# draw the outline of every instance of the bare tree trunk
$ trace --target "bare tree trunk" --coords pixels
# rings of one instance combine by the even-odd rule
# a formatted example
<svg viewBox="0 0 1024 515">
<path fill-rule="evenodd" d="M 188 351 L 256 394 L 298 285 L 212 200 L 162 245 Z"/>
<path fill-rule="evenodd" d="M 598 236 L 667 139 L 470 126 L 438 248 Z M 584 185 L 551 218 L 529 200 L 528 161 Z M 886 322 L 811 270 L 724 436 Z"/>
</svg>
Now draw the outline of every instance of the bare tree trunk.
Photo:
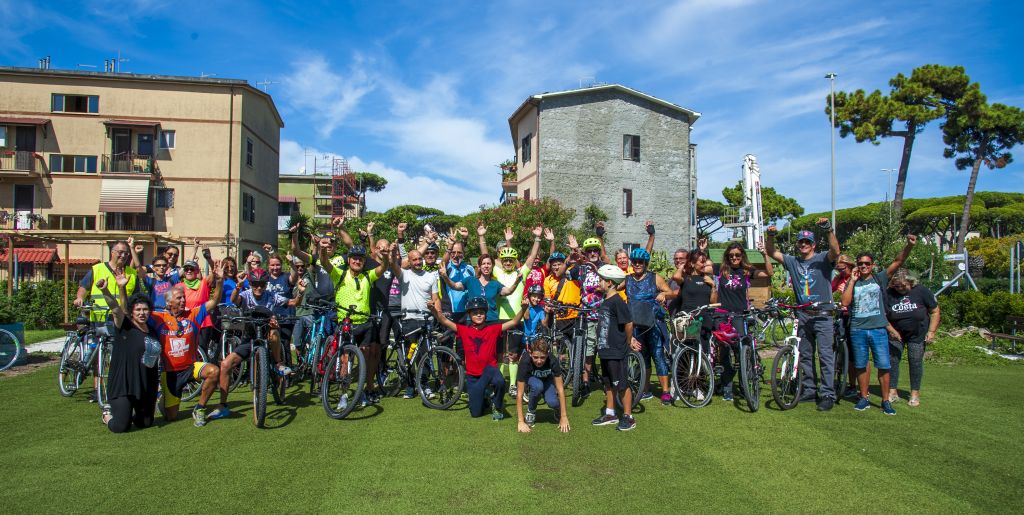
<svg viewBox="0 0 1024 515">
<path fill-rule="evenodd" d="M 982 162 L 982 157 L 977 157 L 973 164 L 965 200 L 964 209 L 956 242 L 956 253 L 964 253 L 964 244 L 970 221 L 970 209 L 972 205 L 977 180 Z"/>
<path fill-rule="evenodd" d="M 911 154 L 916 135 L 916 124 L 913 122 L 908 122 L 901 159 L 893 200 L 892 208 L 895 213 L 902 214 L 902 205 Z"/>
</svg>

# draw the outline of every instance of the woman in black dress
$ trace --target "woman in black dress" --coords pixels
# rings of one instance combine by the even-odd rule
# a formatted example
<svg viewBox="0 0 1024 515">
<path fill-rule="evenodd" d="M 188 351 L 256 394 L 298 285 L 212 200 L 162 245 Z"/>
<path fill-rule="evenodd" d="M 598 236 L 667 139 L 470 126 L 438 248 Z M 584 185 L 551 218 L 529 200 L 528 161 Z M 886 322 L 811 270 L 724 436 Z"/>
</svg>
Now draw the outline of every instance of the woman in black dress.
<svg viewBox="0 0 1024 515">
<path fill-rule="evenodd" d="M 125 290 L 128 279 L 123 273 L 115 274 L 121 302 L 117 302 L 106 288 L 106 281 L 101 280 L 97 284 L 110 307 L 116 329 L 108 378 L 108 404 L 103 407 L 102 421 L 112 432 L 119 433 L 129 431 L 133 425 L 140 429 L 149 427 L 153 424 L 156 398 L 159 387 L 159 379 L 157 365 L 161 352 L 161 344 L 151 333 L 147 324 L 152 308 L 152 302 L 144 293 L 137 293 L 127 300 Z"/>
</svg>

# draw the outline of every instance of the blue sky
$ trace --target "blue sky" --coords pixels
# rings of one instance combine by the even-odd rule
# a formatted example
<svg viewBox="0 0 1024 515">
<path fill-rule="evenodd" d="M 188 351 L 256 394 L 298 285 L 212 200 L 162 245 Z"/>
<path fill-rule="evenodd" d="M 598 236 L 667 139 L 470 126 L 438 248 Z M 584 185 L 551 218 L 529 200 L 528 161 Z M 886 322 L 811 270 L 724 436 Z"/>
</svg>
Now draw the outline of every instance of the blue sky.
<svg viewBox="0 0 1024 515">
<path fill-rule="evenodd" d="M 122 71 L 180 75 L 214 74 L 218 77 L 274 82 L 268 86 L 285 120 L 281 146 L 281 173 L 295 173 L 328 153 L 347 157 L 355 169 L 377 172 L 392 181 L 385 193 L 369 199 L 371 210 L 412 202 L 462 214 L 496 201 L 501 188 L 495 164 L 514 155 L 506 117 L 530 94 L 574 88 L 588 82 L 620 83 L 703 113 L 691 136 L 697 145 L 700 196 L 721 200 L 720 190 L 738 180 L 743 154 L 758 155 L 763 183 L 795 198 L 810 211 L 829 207 L 829 124 L 823 110 L 829 84 L 823 75 L 834 70 L 839 90 L 887 88 L 888 78 L 926 63 L 962 64 L 992 101 L 1024 107 L 1024 71 L 1019 33 L 1012 32 L 1024 13 L 1021 2 L 762 2 L 739 0 L 656 2 L 336 2 L 318 1 L 177 2 L 137 1 L 43 2 L 0 0 L 0 65 L 35 66 L 38 58 L 50 54 L 54 68 L 96 65 L 120 51 L 127 58 Z M 839 207 L 883 199 L 886 191 L 886 168 L 898 168 L 901 143 L 857 144 L 851 139 L 838 139 Z M 968 176 L 943 157 L 940 132 L 933 126 L 917 138 L 906 192 L 908 197 L 963 194 Z M 978 190 L 1021 191 L 1024 157 L 1002 170 L 982 172 Z"/>
</svg>

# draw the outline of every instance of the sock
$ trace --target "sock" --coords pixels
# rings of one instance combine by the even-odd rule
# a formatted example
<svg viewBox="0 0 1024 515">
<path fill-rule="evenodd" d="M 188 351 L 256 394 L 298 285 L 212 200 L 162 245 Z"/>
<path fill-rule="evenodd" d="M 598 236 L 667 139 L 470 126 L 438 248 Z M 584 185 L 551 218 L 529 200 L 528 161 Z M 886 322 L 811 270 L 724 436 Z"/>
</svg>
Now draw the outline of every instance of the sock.
<svg viewBox="0 0 1024 515">
<path fill-rule="evenodd" d="M 511 363 L 508 365 L 510 381 L 510 384 L 515 384 L 517 376 L 518 368 L 518 363 Z"/>
<path fill-rule="evenodd" d="M 196 404 L 195 409 L 204 410 L 205 410 L 205 406 L 201 404 Z"/>
<path fill-rule="evenodd" d="M 502 363 L 500 364 L 499 369 L 500 373 L 504 376 L 506 377 L 508 376 L 507 371 L 508 373 L 508 363 Z"/>
<path fill-rule="evenodd" d="M 615 410 L 610 408 L 606 408 L 605 411 L 605 413 L 606 415 L 615 416 Z"/>
</svg>

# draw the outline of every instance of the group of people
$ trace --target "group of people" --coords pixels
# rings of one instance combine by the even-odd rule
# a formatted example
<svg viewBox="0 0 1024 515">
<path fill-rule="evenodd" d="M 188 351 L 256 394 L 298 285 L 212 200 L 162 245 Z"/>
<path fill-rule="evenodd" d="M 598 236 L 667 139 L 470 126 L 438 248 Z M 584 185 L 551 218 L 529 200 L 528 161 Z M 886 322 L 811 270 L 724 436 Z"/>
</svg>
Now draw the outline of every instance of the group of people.
<svg viewBox="0 0 1024 515">
<path fill-rule="evenodd" d="M 297 227 L 291 227 L 291 247 L 284 257 L 265 244 L 266 270 L 260 253 L 250 253 L 241 272 L 232 257 L 213 261 L 207 248 L 201 248 L 210 273 L 204 277 L 195 257 L 177 268 L 178 249 L 170 247 L 143 267 L 133 240 L 112 245 L 110 262 L 96 264 L 81 282 L 75 305 L 91 300 L 96 324 L 112 319 L 116 335 L 103 422 L 115 433 L 153 424 L 156 392 L 162 390 L 165 417 L 174 420 L 183 388 L 189 381 L 202 383 L 199 400 L 192 414 L 196 427 L 229 414 L 227 398 L 231 370 L 248 357 L 251 347 L 243 343 L 217 363 L 203 361 L 196 350 L 218 340 L 218 317 L 224 306 L 265 309 L 273 315 L 269 340 L 277 374 L 290 375 L 285 356 L 306 353 L 305 336 L 314 323 L 314 306 L 325 300 L 338 305 L 337 321 L 348 316 L 352 323 L 351 335 L 365 357 L 367 377 L 374 377 L 385 346 L 427 324 L 431 318 L 453 332 L 465 365 L 469 413 L 503 419 L 506 393 L 515 400 L 518 431 L 529 432 L 537 420 L 537 407 L 541 399 L 551 408 L 560 431 L 570 431 L 559 357 L 551 354 L 551 333 L 566 338 L 584 326 L 587 332 L 582 387 L 588 392 L 599 382 L 606 404 L 592 425 L 616 425 L 622 432 L 636 428 L 624 362 L 629 351 L 640 351 L 657 377 L 658 393 L 645 392 L 641 401 L 657 396 L 666 405 L 674 400 L 669 381 L 667 316 L 717 302 L 728 312 L 741 313 L 750 308 L 750 280 L 773 275 L 772 259 L 786 268 L 798 303 L 828 303 L 839 290 L 853 357 L 850 389 L 858 396 L 856 410 L 868 408 L 868 355 L 872 354 L 885 397 L 881 406 L 890 415 L 896 395 L 899 361 L 905 349 L 911 367 L 911 405 L 918 405 L 924 343 L 933 339 L 939 316 L 935 298 L 900 267 L 916 240 L 912 235 L 902 253 L 884 270 L 875 271 L 873 256 L 863 253 L 854 261 L 840 254 L 839 244 L 826 219 L 820 220 L 830 251 L 817 254 L 813 232 L 799 232 L 795 255 L 785 255 L 775 247 L 775 228 L 770 226 L 763 246 L 757 245 L 766 267 L 753 267 L 741 243 L 728 244 L 720 264 L 711 263 L 705 238 L 693 249 L 673 252 L 674 275 L 668 279 L 649 269 L 656 228 L 650 219 L 643 224 L 648 237 L 645 247 L 618 250 L 609 261 L 601 222 L 582 244 L 569 234 L 564 252 L 557 247 L 553 230 L 539 225 L 530 229 L 533 242 L 523 261 L 512 244 L 516 232 L 508 226 L 492 248 L 484 224 L 476 226 L 478 253 L 474 267 L 467 258 L 470 230 L 456 227 L 444 239 L 430 227 L 415 241 L 408 241 L 408 224 L 398 224 L 395 242 L 374 238 L 372 222 L 353 240 L 338 217 L 327 232 L 313 236 L 313 250 L 301 247 Z M 804 376 L 803 399 L 817 401 L 819 411 L 832 409 L 835 399 L 832 314 L 825 307 L 797 310 Z M 732 400 L 734 371 L 726 354 L 720 396 Z M 368 381 L 360 404 L 378 403 L 382 396 L 375 381 Z M 220 404 L 208 415 L 206 407 L 216 389 L 220 394 Z M 157 375 L 156 354 L 163 363 L 163 375 Z M 814 352 L 818 353 L 821 374 L 815 373 Z M 410 383 L 403 397 L 415 397 Z"/>
</svg>

